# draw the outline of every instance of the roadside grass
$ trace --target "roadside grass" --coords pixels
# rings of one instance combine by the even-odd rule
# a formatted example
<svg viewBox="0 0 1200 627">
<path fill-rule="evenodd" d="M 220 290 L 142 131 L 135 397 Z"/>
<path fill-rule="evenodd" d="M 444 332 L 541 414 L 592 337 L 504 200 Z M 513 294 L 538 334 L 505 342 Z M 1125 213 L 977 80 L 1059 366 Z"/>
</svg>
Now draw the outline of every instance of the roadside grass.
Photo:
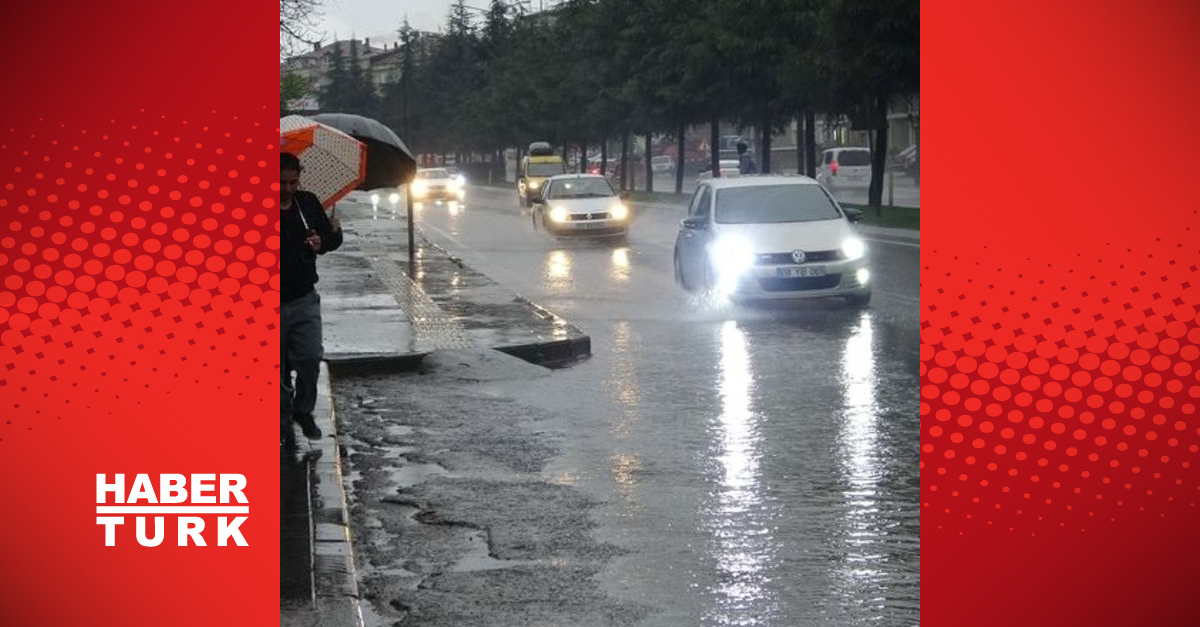
<svg viewBox="0 0 1200 627">
<path fill-rule="evenodd" d="M 843 207 L 859 209 L 863 212 L 862 224 L 881 227 L 920 230 L 920 209 L 913 207 L 892 207 L 886 206 L 879 208 L 879 214 L 876 209 L 867 206 L 847 203 L 841 203 Z"/>
</svg>

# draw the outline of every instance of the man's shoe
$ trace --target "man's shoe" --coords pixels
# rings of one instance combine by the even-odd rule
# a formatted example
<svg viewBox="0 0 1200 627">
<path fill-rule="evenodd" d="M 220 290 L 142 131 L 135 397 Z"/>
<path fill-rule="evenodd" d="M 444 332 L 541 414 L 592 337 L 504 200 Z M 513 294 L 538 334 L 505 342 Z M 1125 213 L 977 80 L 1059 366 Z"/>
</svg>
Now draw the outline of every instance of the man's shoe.
<svg viewBox="0 0 1200 627">
<path fill-rule="evenodd" d="M 322 433 L 320 429 L 316 424 L 314 418 L 311 414 L 303 413 L 297 413 L 293 415 L 295 420 L 300 425 L 303 433 L 308 439 L 318 439 L 322 437 Z"/>
</svg>

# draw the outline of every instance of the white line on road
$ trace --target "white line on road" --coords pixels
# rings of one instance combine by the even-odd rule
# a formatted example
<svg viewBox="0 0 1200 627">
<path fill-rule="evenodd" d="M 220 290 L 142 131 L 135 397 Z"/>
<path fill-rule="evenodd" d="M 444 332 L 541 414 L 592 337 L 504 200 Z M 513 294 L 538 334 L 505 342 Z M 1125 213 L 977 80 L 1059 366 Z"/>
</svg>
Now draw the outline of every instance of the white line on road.
<svg viewBox="0 0 1200 627">
<path fill-rule="evenodd" d="M 883 239 L 869 236 L 863 238 L 872 241 L 892 245 L 916 248 L 920 249 L 920 244 L 918 243 L 905 242 L 891 239 Z"/>
</svg>

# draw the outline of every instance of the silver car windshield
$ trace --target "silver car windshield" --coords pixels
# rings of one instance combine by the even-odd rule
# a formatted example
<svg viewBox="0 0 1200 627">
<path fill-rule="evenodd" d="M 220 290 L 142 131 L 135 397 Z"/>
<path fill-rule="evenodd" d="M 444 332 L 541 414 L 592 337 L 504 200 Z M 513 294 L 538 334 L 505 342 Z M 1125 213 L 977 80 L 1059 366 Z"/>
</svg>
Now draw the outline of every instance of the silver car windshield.
<svg viewBox="0 0 1200 627">
<path fill-rule="evenodd" d="M 581 198 L 607 197 L 616 195 L 612 187 L 605 178 L 580 178 L 576 179 L 556 180 L 547 198 L 556 199 Z"/>
<path fill-rule="evenodd" d="M 715 221 L 719 223 L 736 224 L 753 224 L 803 222 L 836 219 L 842 216 L 824 191 L 818 185 L 776 185 L 771 186 L 737 187 L 720 190 L 716 194 Z"/>
</svg>

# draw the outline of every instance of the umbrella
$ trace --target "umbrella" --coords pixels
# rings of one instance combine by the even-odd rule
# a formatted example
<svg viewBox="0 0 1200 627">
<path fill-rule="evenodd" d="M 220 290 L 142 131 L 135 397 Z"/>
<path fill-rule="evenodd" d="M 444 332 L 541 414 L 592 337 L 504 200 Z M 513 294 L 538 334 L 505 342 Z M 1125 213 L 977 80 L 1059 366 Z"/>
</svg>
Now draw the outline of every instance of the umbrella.
<svg viewBox="0 0 1200 627">
<path fill-rule="evenodd" d="M 281 152 L 289 152 L 298 156 L 304 169 L 303 178 L 303 188 L 316 194 L 327 209 L 358 186 L 365 177 L 367 162 L 366 147 L 359 141 L 337 129 L 303 116 L 293 115 L 280 119 Z"/>
<path fill-rule="evenodd" d="M 416 170 L 416 159 L 408 148 L 392 129 L 377 120 L 359 115 L 342 113 L 325 113 L 312 116 L 313 120 L 337 129 L 363 142 L 367 148 L 367 165 L 365 179 L 359 184 L 358 189 L 367 190 L 388 187 L 394 187 L 410 182 Z"/>
</svg>

